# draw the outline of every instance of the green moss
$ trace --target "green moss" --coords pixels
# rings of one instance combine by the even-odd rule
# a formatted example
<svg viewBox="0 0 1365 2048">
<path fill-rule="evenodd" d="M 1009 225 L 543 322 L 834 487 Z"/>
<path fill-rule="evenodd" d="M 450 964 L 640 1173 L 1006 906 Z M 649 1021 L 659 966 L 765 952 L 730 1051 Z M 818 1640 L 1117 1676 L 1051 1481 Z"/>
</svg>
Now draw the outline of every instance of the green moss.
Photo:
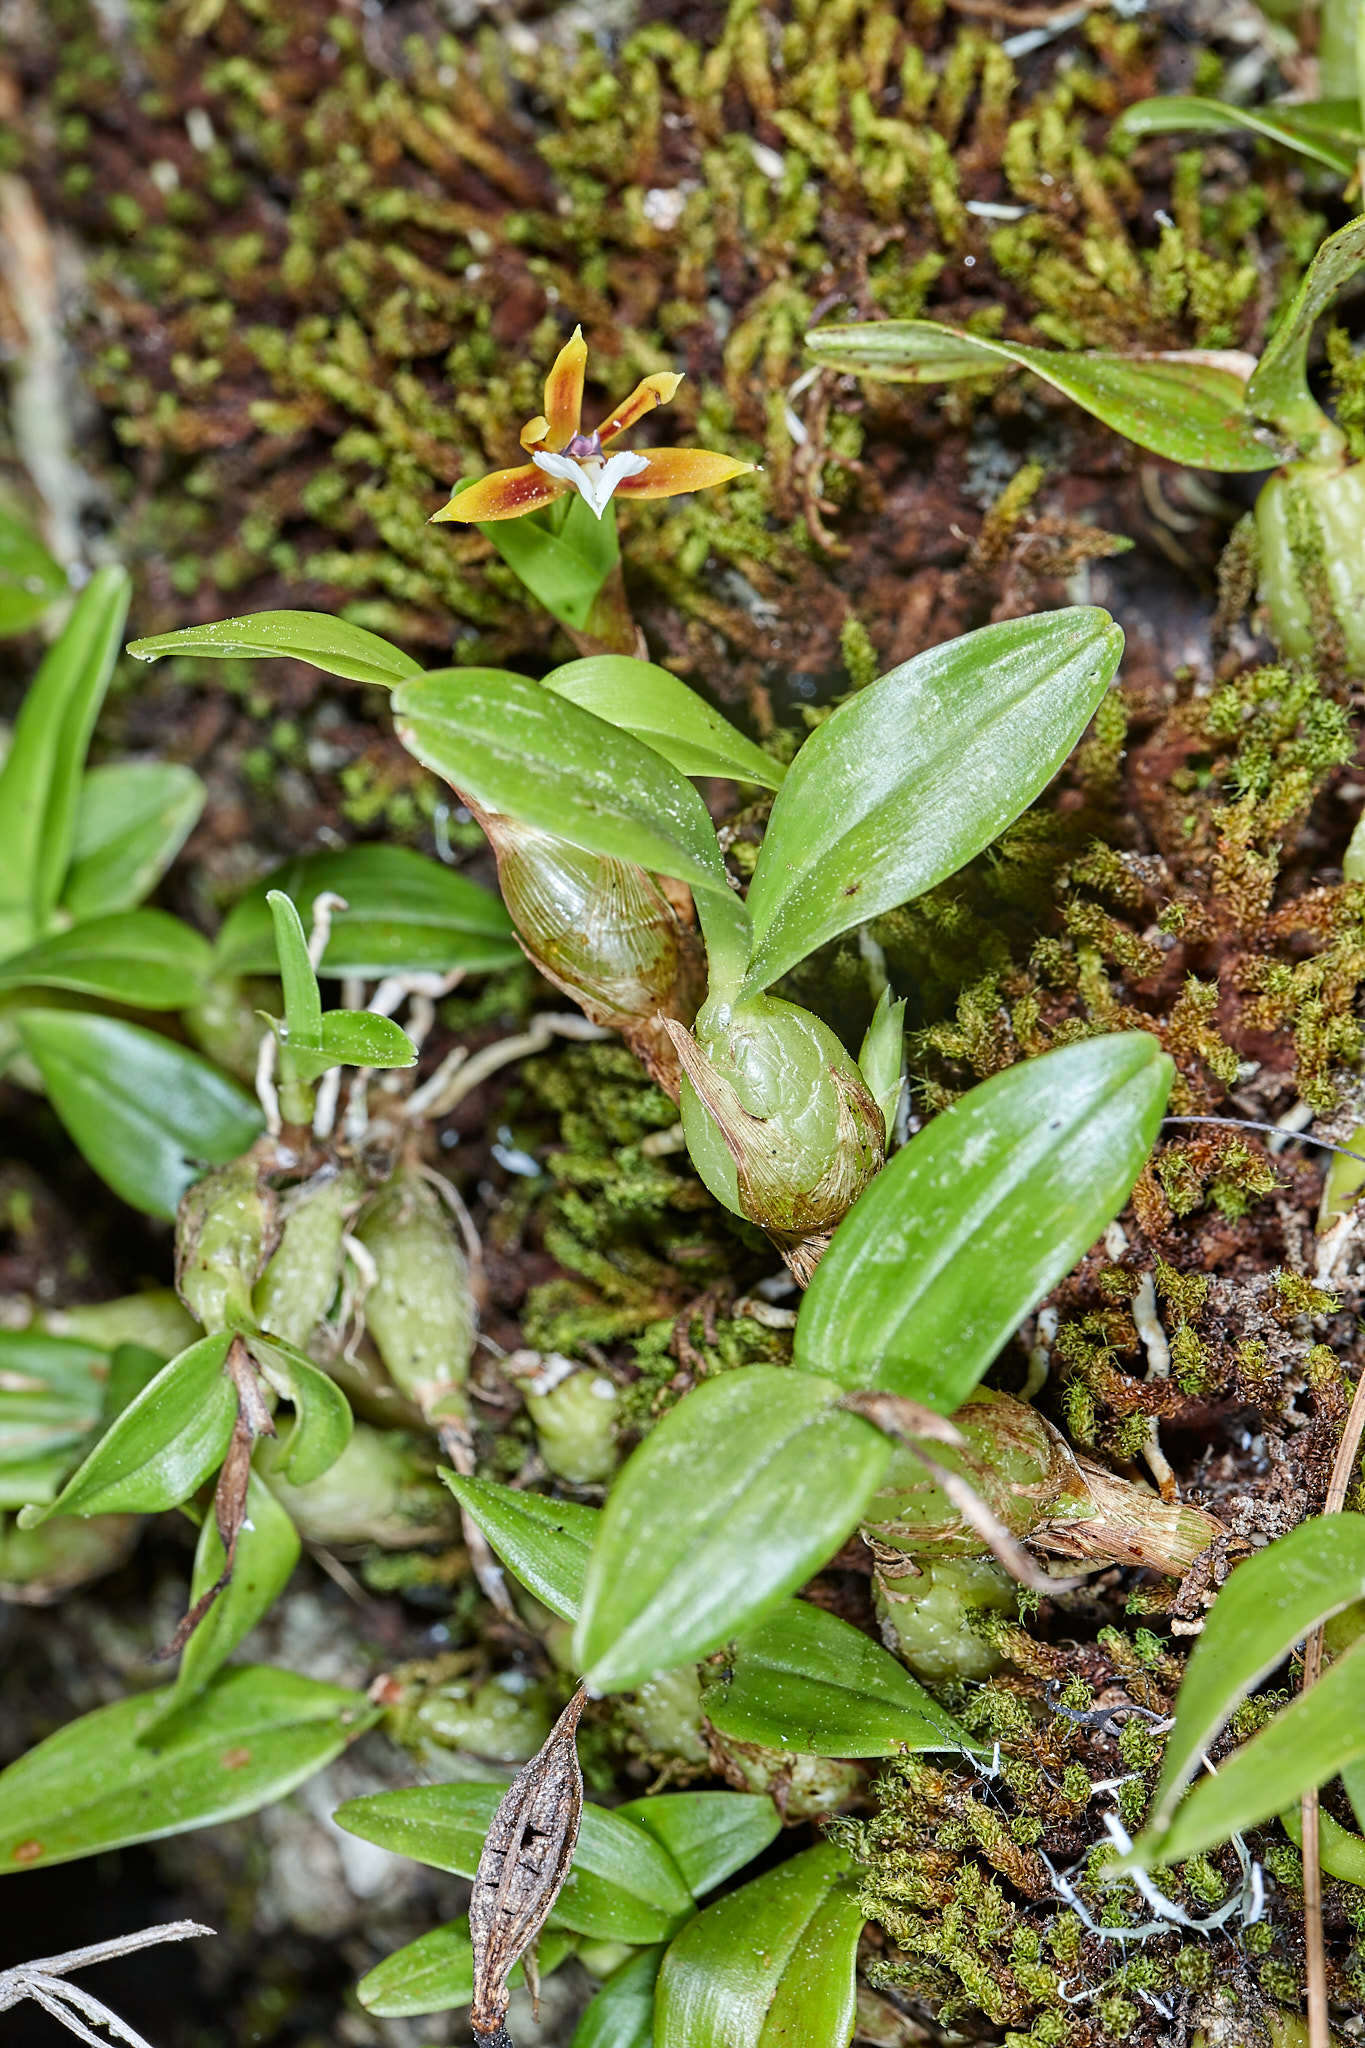
<svg viewBox="0 0 1365 2048">
<path fill-rule="evenodd" d="M 1181 1273 L 1158 1256 L 1155 1263 L 1154 1276 L 1157 1292 L 1172 1317 L 1182 1326 L 1198 1319 L 1205 1305 L 1210 1284 L 1209 1274 L 1195 1272 Z"/>
<path fill-rule="evenodd" d="M 1064 64 L 1019 74 L 997 39 L 921 0 L 912 20 L 889 0 L 835 7 L 790 0 L 769 19 L 741 0 L 702 44 L 659 22 L 637 28 L 613 48 L 489 28 L 464 41 L 434 32 L 376 52 L 356 21 L 321 0 L 286 0 L 266 18 L 252 0 L 222 0 L 191 37 L 165 35 L 163 6 L 132 9 L 141 77 L 132 161 L 175 163 L 178 180 L 136 179 L 106 145 L 107 116 L 130 117 L 92 0 L 52 0 L 50 63 L 55 135 L 28 139 L 36 171 L 66 185 L 94 251 L 100 348 L 126 348 L 132 368 L 96 376 L 121 436 L 163 461 L 153 519 L 190 491 L 216 505 L 219 530 L 194 557 L 226 589 L 269 574 L 279 544 L 297 549 L 298 571 L 366 602 L 394 604 L 411 638 L 443 649 L 452 612 L 470 625 L 469 654 L 526 638 L 518 590 L 480 536 L 424 524 L 452 480 L 515 458 L 518 426 L 538 408 L 542 369 L 573 316 L 615 341 L 610 386 L 690 357 L 675 433 L 763 460 L 763 473 L 724 493 L 632 513 L 626 549 L 633 570 L 697 622 L 746 637 L 751 623 L 699 573 L 709 558 L 759 576 L 763 596 L 822 577 L 815 500 L 858 506 L 869 399 L 841 393 L 822 425 L 823 460 L 804 482 L 783 392 L 801 366 L 801 334 L 850 246 L 859 246 L 872 301 L 899 318 L 945 307 L 985 329 L 998 326 L 1010 288 L 1036 334 L 1073 342 L 1165 347 L 1246 342 L 1253 281 L 1282 243 L 1297 250 L 1314 230 L 1274 168 L 1230 193 L 1221 160 L 1217 204 L 1205 204 L 1202 153 L 1181 156 L 1161 239 L 1142 248 L 1127 235 L 1137 184 L 1104 133 L 1142 71 L 1143 27 L 1094 22 Z M 1028 217 L 988 233 L 965 210 L 975 163 L 997 164 Z M 238 476 L 266 477 L 271 517 L 243 536 Z M 127 318 L 133 302 L 154 308 L 174 365 L 146 323 Z M 1007 521 L 1033 485 L 1025 470 L 996 512 Z M 270 209 L 257 206 L 248 164 L 271 177 Z M 932 404 L 995 402 L 986 384 Z M 186 162 L 184 116 L 204 125 Z"/>
<path fill-rule="evenodd" d="M 845 620 L 840 635 L 840 649 L 851 687 L 856 692 L 874 681 L 881 671 L 879 659 L 866 628 L 853 614 Z"/>
<path fill-rule="evenodd" d="M 1275 1311 L 1278 1319 L 1288 1321 L 1300 1316 L 1318 1316 L 1336 1312 L 1340 1306 L 1339 1298 L 1329 1291 L 1318 1287 L 1303 1275 L 1281 1270 L 1273 1276 L 1272 1283 L 1275 1296 Z"/>
<path fill-rule="evenodd" d="M 652 1412 L 656 1396 L 679 1369 L 677 1319 L 686 1305 L 722 1280 L 743 1257 L 745 1238 L 732 1232 L 691 1170 L 685 1152 L 648 1150 L 646 1141 L 669 1130 L 677 1116 L 673 1104 L 646 1079 L 632 1055 L 617 1043 L 572 1046 L 527 1064 L 512 1113 L 530 1134 L 538 1117 L 552 1119 L 542 1150 L 550 1189 L 523 1198 L 529 1206 L 498 1225 L 509 1236 L 533 1226 L 566 1276 L 534 1287 L 527 1298 L 522 1324 L 529 1344 L 578 1358 L 591 1346 L 638 1337 L 640 1381 L 623 1392 L 623 1418 L 636 1427 Z M 713 1324 L 714 1305 L 708 1305 L 703 1358 L 715 1351 L 714 1369 L 775 1355 L 775 1334 L 744 1317 Z"/>
</svg>

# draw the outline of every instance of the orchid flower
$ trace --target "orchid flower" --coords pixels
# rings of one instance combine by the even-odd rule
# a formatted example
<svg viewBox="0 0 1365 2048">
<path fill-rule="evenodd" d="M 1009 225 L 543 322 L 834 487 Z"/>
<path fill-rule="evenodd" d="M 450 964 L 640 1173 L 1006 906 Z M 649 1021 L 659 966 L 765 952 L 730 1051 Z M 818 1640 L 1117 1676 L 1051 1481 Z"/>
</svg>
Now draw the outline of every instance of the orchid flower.
<svg viewBox="0 0 1365 2048">
<path fill-rule="evenodd" d="M 435 521 L 485 522 L 512 519 L 547 506 L 570 490 L 580 494 L 600 521 L 614 494 L 636 499 L 668 497 L 718 485 L 756 467 L 712 451 L 672 447 L 650 449 L 647 453 L 606 449 L 650 410 L 673 399 L 683 377 L 670 371 L 647 377 L 597 429 L 584 434 L 581 422 L 587 351 L 579 326 L 552 365 L 544 389 L 544 413 L 526 423 L 519 439 L 531 458 L 527 465 L 496 471 L 458 491 L 447 506 L 433 516 Z"/>
</svg>

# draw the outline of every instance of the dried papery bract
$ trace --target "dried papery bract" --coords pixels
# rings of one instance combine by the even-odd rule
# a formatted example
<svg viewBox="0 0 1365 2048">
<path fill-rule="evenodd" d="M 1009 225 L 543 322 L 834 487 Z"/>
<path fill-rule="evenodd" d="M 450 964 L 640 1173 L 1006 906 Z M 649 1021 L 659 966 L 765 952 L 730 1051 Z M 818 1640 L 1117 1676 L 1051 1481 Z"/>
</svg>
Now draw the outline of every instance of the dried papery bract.
<svg viewBox="0 0 1365 2048">
<path fill-rule="evenodd" d="M 550 833 L 468 803 L 495 848 L 503 897 L 526 954 L 546 978 L 577 1002 L 591 1021 L 619 1033 L 658 1084 L 676 1101 L 681 1087 L 678 1060 L 665 1020 L 690 1025 L 706 992 L 706 969 L 688 892 L 682 884 L 661 882 L 635 864 L 585 851 Z"/>
<path fill-rule="evenodd" d="M 1094 1511 L 1088 1517 L 1047 1524 L 1035 1540 L 1051 1555 L 1150 1569 L 1173 1576 L 1187 1571 L 1212 1542 L 1228 1538 L 1227 1528 L 1198 1507 L 1175 1500 L 1166 1501 L 1146 1487 L 1126 1479 L 1082 1455 L 1076 1460 Z"/>
<path fill-rule="evenodd" d="M 936 1446 L 932 1474 L 908 1447 L 897 1450 L 864 1524 L 881 1548 L 915 1557 L 974 1556 L 993 1547 L 968 1509 L 966 1488 L 1011 1540 L 1057 1556 L 1140 1566 L 1172 1576 L 1182 1575 L 1211 1543 L 1226 1536 L 1224 1525 L 1194 1506 L 1166 1502 L 1149 1490 L 1076 1456 L 1056 1429 L 1032 1407 L 994 1390 L 980 1389 L 952 1418 L 964 1441 L 962 1447 Z"/>
<path fill-rule="evenodd" d="M 474 1988 L 470 2019 L 474 2033 L 492 2048 L 511 2048 L 504 2024 L 509 2000 L 508 1979 L 513 1968 L 534 1947 L 568 1875 L 578 1835 L 583 1799 L 583 1779 L 576 1752 L 576 1730 L 587 1696 L 580 1686 L 564 1710 L 542 1749 L 517 1775 L 494 1813 L 474 1880 L 469 1916 L 474 1965 Z"/>
</svg>

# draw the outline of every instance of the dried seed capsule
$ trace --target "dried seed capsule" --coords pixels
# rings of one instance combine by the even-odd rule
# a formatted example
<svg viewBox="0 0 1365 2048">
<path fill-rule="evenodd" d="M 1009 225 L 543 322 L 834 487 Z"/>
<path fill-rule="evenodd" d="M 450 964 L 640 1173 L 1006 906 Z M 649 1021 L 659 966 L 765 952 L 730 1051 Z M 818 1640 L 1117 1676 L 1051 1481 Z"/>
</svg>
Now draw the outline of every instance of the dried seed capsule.
<svg viewBox="0 0 1365 2048">
<path fill-rule="evenodd" d="M 671 895 L 679 885 L 659 883 L 640 866 L 585 851 L 523 822 L 474 809 L 495 848 L 503 897 L 525 951 L 546 978 L 576 1001 L 592 1021 L 620 1033 L 660 1087 L 677 1100 L 679 1084 L 677 1057 L 662 1024 L 665 1017 L 689 1025 L 705 992 L 705 967 L 685 890 L 681 910 Z"/>
<path fill-rule="evenodd" d="M 493 2044 L 506 2040 L 503 2024 L 509 2002 L 508 1979 L 513 1966 L 533 1948 L 570 1871 L 583 1804 L 583 1781 L 576 1750 L 576 1732 L 587 1694 L 579 1687 L 540 1751 L 517 1775 L 493 1815 L 474 1881 L 468 1912 L 475 1970 L 470 2020 L 474 2032 Z"/>
<path fill-rule="evenodd" d="M 208 1333 L 253 1323 L 253 1289 L 274 1237 L 275 1198 L 262 1181 L 255 1156 L 251 1153 L 207 1175 L 187 1190 L 178 1208 L 176 1240 L 176 1288 L 183 1302 Z"/>
<path fill-rule="evenodd" d="M 280 1240 L 254 1290 L 255 1313 L 262 1328 L 303 1349 L 334 1299 L 341 1274 L 342 1242 L 347 1222 L 364 1197 L 364 1183 L 353 1169 L 330 1166 L 284 1198 Z"/>
<path fill-rule="evenodd" d="M 366 1326 L 397 1389 L 416 1404 L 430 1424 L 464 1423 L 467 1412 L 465 1389 L 474 1339 L 474 1311 L 466 1259 L 448 1211 L 434 1189 L 416 1172 L 400 1169 L 365 1209 L 354 1233 L 373 1261 L 376 1273 L 363 1298 Z"/>
<path fill-rule="evenodd" d="M 681 1106 L 688 1147 L 699 1174 L 720 1202 L 768 1231 L 800 1280 L 806 1282 L 835 1227 L 885 1161 L 885 1129 L 881 1113 L 857 1065 L 834 1034 L 821 1021 L 800 1007 L 764 994 L 738 1006 L 714 997 L 698 1014 L 695 1037 L 670 1027 L 686 1077 Z"/>
</svg>

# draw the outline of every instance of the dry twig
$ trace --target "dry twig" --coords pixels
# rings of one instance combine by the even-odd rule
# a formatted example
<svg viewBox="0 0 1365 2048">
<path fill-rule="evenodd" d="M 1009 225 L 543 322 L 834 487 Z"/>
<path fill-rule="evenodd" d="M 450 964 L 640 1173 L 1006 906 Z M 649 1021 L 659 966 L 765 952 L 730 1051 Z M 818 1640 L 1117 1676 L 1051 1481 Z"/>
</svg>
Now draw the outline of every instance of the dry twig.
<svg viewBox="0 0 1365 2048">
<path fill-rule="evenodd" d="M 64 1981 L 71 1972 L 126 1955 L 155 1944 L 212 1935 L 213 1929 L 190 1921 L 176 1921 L 97 1944 L 33 1960 L 0 1973 L 0 2013 L 8 2010 L 28 1997 L 91 2048 L 108 2048 L 108 2044 L 84 2022 L 102 2026 L 127 2048 L 150 2048 L 142 2036 L 99 2000 L 81 1988 Z"/>
</svg>

